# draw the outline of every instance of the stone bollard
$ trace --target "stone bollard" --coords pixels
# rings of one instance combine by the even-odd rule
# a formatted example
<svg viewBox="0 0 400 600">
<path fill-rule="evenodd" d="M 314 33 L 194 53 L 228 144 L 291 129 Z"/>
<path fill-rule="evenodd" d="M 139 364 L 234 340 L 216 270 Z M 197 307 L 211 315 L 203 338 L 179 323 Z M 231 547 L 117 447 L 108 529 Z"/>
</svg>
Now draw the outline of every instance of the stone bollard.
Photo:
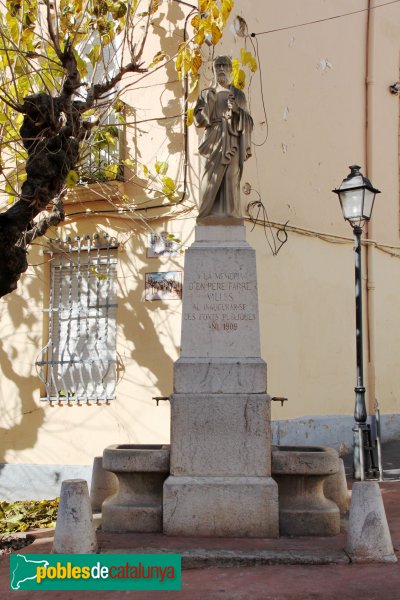
<svg viewBox="0 0 400 600">
<path fill-rule="evenodd" d="M 354 482 L 352 492 L 346 550 L 352 562 L 398 562 L 394 552 L 379 485 L 377 482 L 370 481 Z"/>
<path fill-rule="evenodd" d="M 342 459 L 339 459 L 339 471 L 336 473 L 327 477 L 324 483 L 324 493 L 325 497 L 333 501 L 339 508 L 341 514 L 347 514 L 349 510 L 349 505 L 350 501 L 345 472 L 344 464 Z"/>
<path fill-rule="evenodd" d="M 92 513 L 87 484 L 86 480 L 78 479 L 72 479 L 62 481 L 59 507 L 53 544 L 52 552 L 58 554 L 62 554 L 97 553 L 97 542 L 93 522 Z"/>
<path fill-rule="evenodd" d="M 103 462 L 103 457 L 94 457 L 90 492 L 90 497 L 92 509 L 94 513 L 101 512 L 103 501 L 108 497 L 116 493 L 118 489 L 118 480 L 115 474 L 104 469 L 102 464 Z"/>
</svg>

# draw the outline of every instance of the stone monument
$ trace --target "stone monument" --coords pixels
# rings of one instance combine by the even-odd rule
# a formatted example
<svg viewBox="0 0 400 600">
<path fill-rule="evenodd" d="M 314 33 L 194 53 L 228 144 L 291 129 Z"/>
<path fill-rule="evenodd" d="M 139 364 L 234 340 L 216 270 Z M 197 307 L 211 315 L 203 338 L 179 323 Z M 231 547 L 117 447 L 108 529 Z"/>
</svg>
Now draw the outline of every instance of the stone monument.
<svg viewBox="0 0 400 600">
<path fill-rule="evenodd" d="M 247 111 L 245 95 L 229 84 L 230 58 L 218 57 L 214 63 L 217 85 L 202 92 L 195 109 L 196 124 L 205 128 L 204 138 L 199 148 L 203 161 L 200 191 L 201 205 L 195 233 L 195 241 L 186 252 L 183 294 L 181 353 L 174 366 L 174 392 L 171 398 L 171 444 L 170 475 L 164 483 L 163 500 L 163 532 L 170 535 L 262 537 L 278 537 L 278 488 L 271 476 L 270 400 L 266 390 L 266 363 L 261 359 L 255 252 L 246 241 L 243 220 L 240 216 L 240 184 L 243 162 L 250 155 L 251 117 Z"/>
</svg>

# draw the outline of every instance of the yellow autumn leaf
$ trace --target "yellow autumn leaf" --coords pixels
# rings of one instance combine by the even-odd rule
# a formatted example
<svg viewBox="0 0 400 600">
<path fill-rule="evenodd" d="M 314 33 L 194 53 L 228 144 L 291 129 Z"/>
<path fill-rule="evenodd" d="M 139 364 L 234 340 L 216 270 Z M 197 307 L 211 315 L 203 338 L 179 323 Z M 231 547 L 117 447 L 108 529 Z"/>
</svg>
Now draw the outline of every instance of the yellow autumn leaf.
<svg viewBox="0 0 400 600">
<path fill-rule="evenodd" d="M 240 53 L 241 57 L 241 61 L 243 65 L 247 65 L 252 56 L 251 53 L 252 52 L 247 51 L 243 48 L 241 48 Z"/>
<path fill-rule="evenodd" d="M 191 60 L 191 70 L 193 74 L 196 74 L 199 70 L 202 64 L 202 58 L 200 53 L 198 49 L 196 49 L 193 54 Z"/>
<path fill-rule="evenodd" d="M 186 122 L 187 126 L 191 126 L 193 124 L 194 120 L 194 110 L 193 108 L 189 108 L 187 111 L 187 113 Z"/>
<path fill-rule="evenodd" d="M 233 59 L 232 62 L 232 69 L 231 74 L 233 78 L 237 72 L 240 68 L 240 63 L 238 59 Z"/>
<path fill-rule="evenodd" d="M 176 60 L 175 67 L 177 72 L 180 73 L 182 66 L 183 57 L 182 53 L 179 53 Z"/>
<path fill-rule="evenodd" d="M 210 0 L 199 0 L 198 4 L 199 8 L 199 12 L 201 13 L 205 13 L 208 7 L 209 1 Z"/>
<path fill-rule="evenodd" d="M 222 0 L 221 11 L 221 13 L 225 20 L 226 20 L 226 17 L 229 16 L 234 4 L 233 5 L 233 0 Z"/>
<path fill-rule="evenodd" d="M 215 2 L 212 2 L 211 6 L 208 8 L 211 8 L 211 12 L 214 19 L 218 19 L 218 18 L 220 14 L 218 7 L 217 7 Z"/>
<path fill-rule="evenodd" d="M 242 69 L 238 69 L 233 78 L 232 82 L 234 86 L 241 90 L 243 90 L 245 86 L 246 80 L 245 72 Z"/>
<path fill-rule="evenodd" d="M 194 37 L 194 43 L 200 46 L 202 45 L 205 39 L 205 33 L 204 28 L 203 28 L 199 30 L 199 31 Z"/>
<path fill-rule="evenodd" d="M 241 60 L 243 65 L 249 67 L 250 71 L 254 73 L 257 69 L 258 67 L 257 62 L 255 58 L 250 51 L 247 51 L 242 48 L 241 51 Z"/>
<path fill-rule="evenodd" d="M 150 9 L 150 14 L 154 14 L 158 9 L 159 8 L 159 4 L 158 0 L 152 0 L 151 6 Z"/>
<path fill-rule="evenodd" d="M 192 18 L 191 23 L 192 27 L 196 30 L 197 30 L 200 28 L 202 19 L 201 18 L 199 14 L 197 14 Z"/>
<path fill-rule="evenodd" d="M 179 79 L 181 76 L 181 71 L 183 66 L 184 60 L 185 52 L 187 49 L 187 44 L 188 43 L 184 42 L 178 46 L 178 50 L 177 57 L 175 65 L 176 70 L 178 73 Z"/>
<path fill-rule="evenodd" d="M 218 42 L 220 39 L 222 35 L 222 33 L 219 27 L 214 23 L 213 22 L 211 32 L 212 36 L 211 40 L 213 45 L 215 46 Z"/>
<path fill-rule="evenodd" d="M 183 53 L 183 68 L 185 72 L 186 73 L 188 73 L 190 71 L 191 67 L 191 54 L 189 49 L 187 48 L 186 48 Z"/>
<path fill-rule="evenodd" d="M 199 74 L 197 73 L 196 75 L 192 75 L 191 78 L 189 89 L 189 94 L 191 94 L 195 92 L 198 87 L 200 78 Z"/>
<path fill-rule="evenodd" d="M 206 33 L 210 33 L 212 32 L 212 28 L 215 24 L 213 20 L 209 15 L 207 18 L 202 19 L 201 28 Z"/>
</svg>

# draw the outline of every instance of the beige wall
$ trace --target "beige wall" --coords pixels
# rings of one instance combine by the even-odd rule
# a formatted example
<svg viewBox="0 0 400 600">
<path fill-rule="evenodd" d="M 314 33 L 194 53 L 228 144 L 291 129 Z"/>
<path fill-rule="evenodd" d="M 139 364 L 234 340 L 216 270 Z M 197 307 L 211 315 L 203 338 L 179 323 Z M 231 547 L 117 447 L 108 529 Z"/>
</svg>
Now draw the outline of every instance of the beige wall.
<svg viewBox="0 0 400 600">
<path fill-rule="evenodd" d="M 262 353 L 268 364 L 268 393 L 290 398 L 286 406 L 273 405 L 273 419 L 293 419 L 306 416 L 352 415 L 354 406 L 355 362 L 354 272 L 351 229 L 343 220 L 337 199 L 331 192 L 347 174 L 347 165 L 358 163 L 382 192 L 377 200 L 368 235 L 379 244 L 364 251 L 364 284 L 370 296 L 366 306 L 366 362 L 373 359 L 367 377 L 370 409 L 376 396 L 385 415 L 400 414 L 400 325 L 397 307 L 400 294 L 399 185 L 399 97 L 391 94 L 387 88 L 399 78 L 400 3 L 373 10 L 375 26 L 369 63 L 370 81 L 366 87 L 367 43 L 367 12 L 257 37 L 269 133 L 267 143 L 256 148 L 243 177 L 255 191 L 243 198 L 243 206 L 260 196 L 273 223 L 289 222 L 288 240 L 277 256 L 272 256 L 262 227 L 248 228 L 248 240 L 257 250 Z M 2 376 L 0 382 L 1 421 L 0 462 L 51 464 L 87 464 L 109 444 L 121 442 L 153 443 L 169 441 L 169 403 L 157 407 L 151 397 L 172 393 L 172 364 L 178 355 L 180 332 L 180 301 L 143 302 L 144 274 L 149 271 L 183 269 L 183 258 L 147 259 L 145 245 L 146 226 L 138 219 L 113 215 L 99 222 L 93 217 L 74 218 L 63 229 L 63 235 L 107 231 L 119 240 L 118 350 L 124 369 L 115 400 L 110 406 L 50 407 L 39 401 L 40 394 L 34 364 L 42 345 L 42 308 L 48 275 L 40 246 L 32 249 L 30 271 L 24 276 L 18 292 L 0 301 Z M 367 8 L 367 0 L 308 1 L 286 0 L 263 2 L 236 0 L 235 11 L 246 19 L 250 32 L 261 32 Z M 128 144 L 138 134 L 143 163 L 169 159 L 171 173 L 182 180 L 182 122 L 179 118 L 166 126 L 165 122 L 138 125 L 128 130 Z M 128 96 L 136 120 L 180 113 L 179 83 L 163 84 L 176 78 L 170 67 L 146 81 L 146 86 Z M 149 224 L 155 231 L 167 230 L 181 234 L 185 247 L 190 243 L 195 220 L 178 208 L 163 213 Z M 258 72 L 250 85 L 251 109 L 255 123 L 255 141 L 260 144 L 266 135 Z M 190 197 L 184 205 L 195 206 L 198 186 L 197 132 L 190 127 Z M 228 30 L 219 51 L 237 56 L 243 43 Z M 140 188 L 131 183 L 125 190 L 139 203 L 147 199 Z M 368 113 L 370 128 L 367 134 L 367 86 L 370 91 Z M 90 203 L 92 211 L 108 205 Z M 172 32 L 163 39 L 169 48 Z"/>
</svg>

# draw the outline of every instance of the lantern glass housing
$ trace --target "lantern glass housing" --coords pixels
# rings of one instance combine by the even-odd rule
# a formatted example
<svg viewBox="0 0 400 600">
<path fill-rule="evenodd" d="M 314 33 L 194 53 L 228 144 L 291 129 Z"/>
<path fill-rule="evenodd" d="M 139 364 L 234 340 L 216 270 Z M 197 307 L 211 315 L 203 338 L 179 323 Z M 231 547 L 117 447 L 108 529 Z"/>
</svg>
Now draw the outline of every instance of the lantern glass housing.
<svg viewBox="0 0 400 600">
<path fill-rule="evenodd" d="M 375 196 L 380 191 L 373 187 L 370 181 L 360 173 L 360 166 L 354 165 L 349 167 L 351 172 L 343 181 L 339 188 L 332 191 L 338 194 L 344 219 L 349 221 L 352 226 L 361 225 L 364 221 L 368 221 L 371 217 Z"/>
</svg>

